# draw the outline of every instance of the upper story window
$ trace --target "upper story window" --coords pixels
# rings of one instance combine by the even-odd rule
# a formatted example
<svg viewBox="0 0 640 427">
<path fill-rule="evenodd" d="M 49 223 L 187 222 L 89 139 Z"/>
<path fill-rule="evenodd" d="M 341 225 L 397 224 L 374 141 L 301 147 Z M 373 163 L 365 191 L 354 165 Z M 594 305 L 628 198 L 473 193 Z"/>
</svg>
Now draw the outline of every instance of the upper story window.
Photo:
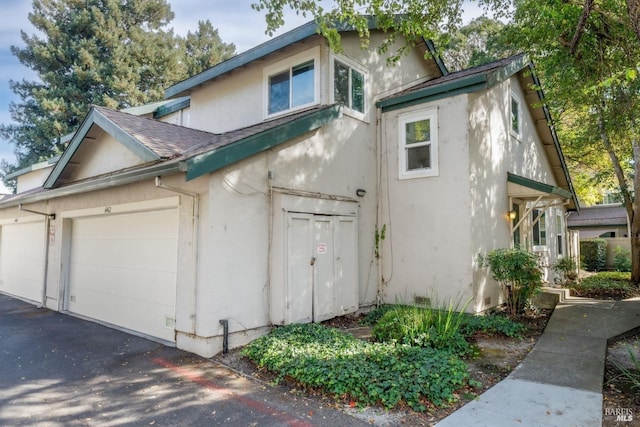
<svg viewBox="0 0 640 427">
<path fill-rule="evenodd" d="M 518 139 L 521 139 L 522 125 L 522 111 L 521 104 L 520 100 L 516 94 L 512 92 L 510 99 L 510 113 L 511 121 L 510 126 L 511 134 Z"/>
<path fill-rule="evenodd" d="M 438 134 L 437 109 L 430 109 L 410 113 L 399 116 L 399 178 L 403 179 L 434 176 L 438 176 Z"/>
<path fill-rule="evenodd" d="M 308 106 L 318 102 L 318 74 L 316 68 L 318 53 L 318 48 L 311 51 L 296 55 L 286 60 L 268 67 L 264 69 L 266 84 L 266 99 L 267 103 L 266 110 L 268 116 L 274 115 Z"/>
<path fill-rule="evenodd" d="M 333 59 L 333 68 L 332 72 L 333 86 L 333 101 L 343 105 L 349 109 L 354 113 L 359 113 L 360 118 L 364 118 L 365 110 L 366 84 L 367 75 L 366 71 L 348 59 L 340 57 Z"/>
</svg>

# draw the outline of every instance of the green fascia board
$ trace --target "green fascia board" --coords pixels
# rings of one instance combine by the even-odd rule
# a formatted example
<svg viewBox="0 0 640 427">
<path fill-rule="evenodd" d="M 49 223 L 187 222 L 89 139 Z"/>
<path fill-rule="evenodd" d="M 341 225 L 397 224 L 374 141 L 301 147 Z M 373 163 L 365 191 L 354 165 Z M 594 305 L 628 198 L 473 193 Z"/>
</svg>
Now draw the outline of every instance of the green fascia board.
<svg viewBox="0 0 640 427">
<path fill-rule="evenodd" d="M 517 175 L 507 172 L 507 181 L 522 186 L 538 191 L 552 195 L 556 195 L 562 198 L 567 199 L 573 199 L 573 193 L 562 188 L 547 184 Z"/>
<path fill-rule="evenodd" d="M 532 80 L 533 80 L 536 87 L 536 91 L 541 102 L 546 121 L 547 121 L 554 145 L 560 161 L 562 169 L 571 192 L 573 201 L 577 211 L 579 211 L 580 207 L 572 181 L 568 169 L 562 149 L 555 128 L 551 114 L 545 100 L 545 96 L 543 91 L 541 88 L 541 83 L 535 71 L 533 63 L 529 62 L 528 66 L 531 73 Z"/>
<path fill-rule="evenodd" d="M 486 74 L 475 75 L 419 90 L 378 102 L 377 107 L 381 108 L 383 113 L 408 106 L 426 102 L 436 99 L 440 99 L 455 95 L 472 92 L 482 89 L 487 88 L 487 78 Z"/>
<path fill-rule="evenodd" d="M 497 70 L 469 76 L 438 85 L 426 88 L 378 102 L 377 106 L 382 109 L 382 113 L 435 100 L 467 93 L 471 93 L 479 90 L 488 89 L 506 80 L 526 67 L 530 63 L 529 59 L 525 56 L 506 65 Z"/>
<path fill-rule="evenodd" d="M 327 123 L 341 116 L 341 106 L 336 105 L 311 113 L 295 120 L 231 143 L 227 145 L 193 157 L 185 161 L 187 172 L 186 177 L 187 181 L 191 180 L 247 158 L 321 127 Z"/>
<path fill-rule="evenodd" d="M 154 119 L 159 119 L 168 115 L 186 108 L 190 107 L 190 97 L 182 97 L 157 108 L 153 115 Z"/>
<path fill-rule="evenodd" d="M 423 37 L 423 40 L 431 56 L 434 60 L 436 64 L 443 76 L 449 75 L 449 71 L 444 63 L 443 59 L 438 53 L 436 49 L 433 41 L 429 39 Z"/>
<path fill-rule="evenodd" d="M 319 34 L 319 29 L 318 25 L 315 21 L 311 21 L 305 24 L 235 56 L 206 70 L 196 75 L 175 84 L 165 90 L 165 99 L 188 94 L 190 90 L 211 80 L 282 49 L 293 44 L 300 42 L 309 37 Z M 354 30 L 353 25 L 336 23 L 336 29 L 341 32 Z M 378 25 L 375 17 L 368 16 L 368 23 L 369 30 L 377 29 Z"/>
<path fill-rule="evenodd" d="M 171 98 L 181 94 L 185 94 L 192 89 L 213 79 L 277 51 L 287 46 L 300 41 L 313 35 L 317 34 L 318 27 L 314 20 L 293 30 L 272 39 L 264 43 L 235 56 L 200 73 L 194 76 L 180 82 L 170 87 L 165 90 L 165 98 Z"/>
<path fill-rule="evenodd" d="M 143 145 L 96 110 L 92 108 L 71 140 L 66 150 L 64 151 L 56 165 L 43 185 L 44 188 L 49 189 L 53 187 L 76 152 L 93 125 L 97 125 L 116 139 L 137 155 L 144 162 L 148 162 L 161 159 L 160 157 Z"/>
<path fill-rule="evenodd" d="M 45 161 L 36 163 L 21 169 L 15 171 L 5 176 L 5 179 L 14 179 L 19 177 L 30 172 L 42 169 L 47 167 L 50 165 L 54 164 L 59 160 L 60 156 L 55 156 Z"/>
<path fill-rule="evenodd" d="M 22 195 L 18 195 L 0 203 L 0 209 L 16 206 L 22 203 L 31 203 L 100 190 L 129 184 L 146 180 L 153 179 L 158 176 L 164 176 L 184 172 L 179 162 L 162 162 L 140 169 L 130 170 L 119 174 L 100 177 L 78 183 L 66 185 L 62 187 L 50 189 L 40 192 Z"/>
</svg>

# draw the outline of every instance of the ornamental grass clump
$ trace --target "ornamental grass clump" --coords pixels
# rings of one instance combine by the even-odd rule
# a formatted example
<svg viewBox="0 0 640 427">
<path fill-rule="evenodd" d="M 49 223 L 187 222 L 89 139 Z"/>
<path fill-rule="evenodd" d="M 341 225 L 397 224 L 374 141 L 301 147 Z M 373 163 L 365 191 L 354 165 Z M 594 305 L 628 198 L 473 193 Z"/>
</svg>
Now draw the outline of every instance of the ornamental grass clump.
<svg viewBox="0 0 640 427">
<path fill-rule="evenodd" d="M 271 333 L 255 340 L 244 348 L 242 353 L 260 367 L 277 374 L 276 382 L 286 378 L 292 379 L 304 386 L 321 389 L 338 398 L 351 400 L 362 406 L 379 404 L 389 409 L 403 403 L 418 411 L 423 411 L 427 401 L 439 407 L 456 400 L 456 391 L 468 384 L 467 364 L 451 353 L 429 348 L 413 347 L 391 343 L 372 343 L 359 340 L 348 334 L 316 324 L 293 324 L 274 329 Z"/>
<path fill-rule="evenodd" d="M 387 342 L 396 342 L 410 346 L 429 347 L 436 349 L 450 351 L 463 355 L 470 351 L 470 347 L 460 332 L 460 326 L 465 316 L 464 311 L 471 300 L 463 304 L 458 300 L 450 300 L 448 304 L 434 308 L 421 306 L 413 306 L 395 305 L 384 314 L 372 330 L 372 335 L 376 341 Z"/>
</svg>

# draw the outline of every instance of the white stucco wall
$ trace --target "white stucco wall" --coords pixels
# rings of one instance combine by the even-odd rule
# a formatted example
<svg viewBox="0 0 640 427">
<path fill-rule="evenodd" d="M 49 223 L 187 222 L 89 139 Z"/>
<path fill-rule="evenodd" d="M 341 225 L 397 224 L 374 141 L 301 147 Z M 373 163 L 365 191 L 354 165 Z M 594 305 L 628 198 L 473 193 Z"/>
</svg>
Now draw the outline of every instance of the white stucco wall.
<svg viewBox="0 0 640 427">
<path fill-rule="evenodd" d="M 470 156 L 469 175 L 472 187 L 471 200 L 472 223 L 471 232 L 473 255 L 485 254 L 494 249 L 510 247 L 512 239 L 507 214 L 510 209 L 507 187 L 507 172 L 552 185 L 557 185 L 530 112 L 524 102 L 525 97 L 522 86 L 516 75 L 487 91 L 477 92 L 469 95 L 469 138 Z M 481 268 L 474 262 L 474 284 L 477 297 L 477 309 L 481 310 L 497 304 L 501 297 L 500 291 L 486 269 Z M 550 265 L 556 260 L 557 254 L 555 218 L 556 210 L 564 211 L 564 207 L 548 208 L 547 215 L 547 251 L 543 256 Z M 510 97 L 512 89 L 522 101 L 522 139 L 516 139 L 510 132 Z M 545 273 L 548 280 L 553 280 L 547 269 Z"/>
<path fill-rule="evenodd" d="M 386 237 L 383 243 L 383 264 L 382 273 L 385 281 L 383 285 L 385 302 L 392 303 L 397 302 L 414 303 L 416 297 L 435 299 L 442 302 L 452 299 L 465 301 L 472 296 L 471 249 L 469 235 L 471 224 L 470 207 L 470 184 L 468 176 L 468 161 L 467 130 L 464 124 L 467 113 L 466 96 L 458 96 L 383 114 L 383 145 L 381 199 L 382 224 L 386 226 Z M 439 176 L 399 180 L 398 167 L 398 118 L 400 114 L 425 109 L 437 109 L 438 119 L 438 154 Z"/>
<path fill-rule="evenodd" d="M 17 193 L 21 193 L 31 189 L 41 187 L 46 180 L 50 173 L 54 165 L 51 166 L 35 170 L 19 176 L 16 180 L 17 182 Z"/>
</svg>

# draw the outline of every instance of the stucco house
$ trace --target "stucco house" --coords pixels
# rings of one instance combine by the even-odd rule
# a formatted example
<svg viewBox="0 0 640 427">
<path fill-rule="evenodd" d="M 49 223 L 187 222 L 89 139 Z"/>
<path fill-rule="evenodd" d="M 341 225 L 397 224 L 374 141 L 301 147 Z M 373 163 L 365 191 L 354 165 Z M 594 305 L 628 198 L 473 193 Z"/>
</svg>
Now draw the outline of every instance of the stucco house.
<svg viewBox="0 0 640 427">
<path fill-rule="evenodd" d="M 333 53 L 311 22 L 166 89 L 164 102 L 122 111 L 93 107 L 58 160 L 16 172 L 19 194 L 0 201 L 0 292 L 151 338 L 205 356 L 243 344 L 268 331 L 271 325 L 320 321 L 371 307 L 381 301 L 421 302 L 434 296 L 472 298 L 469 311 L 479 312 L 502 302 L 498 286 L 477 263 L 477 254 L 518 244 L 538 251 L 548 263 L 565 254 L 566 211 L 575 208 L 573 189 L 550 118 L 529 61 L 521 55 L 462 72 L 450 73 L 427 41 L 421 41 L 393 67 L 376 50 L 362 50 L 356 32 L 342 32 L 343 53 Z M 372 46 L 385 36 L 372 27 Z"/>
<path fill-rule="evenodd" d="M 581 239 L 602 237 L 611 238 L 628 237 L 629 235 L 627 212 L 622 204 L 618 203 L 616 204 L 607 204 L 582 207 L 579 214 L 573 212 L 568 218 L 568 228 L 579 231 Z"/>
</svg>

